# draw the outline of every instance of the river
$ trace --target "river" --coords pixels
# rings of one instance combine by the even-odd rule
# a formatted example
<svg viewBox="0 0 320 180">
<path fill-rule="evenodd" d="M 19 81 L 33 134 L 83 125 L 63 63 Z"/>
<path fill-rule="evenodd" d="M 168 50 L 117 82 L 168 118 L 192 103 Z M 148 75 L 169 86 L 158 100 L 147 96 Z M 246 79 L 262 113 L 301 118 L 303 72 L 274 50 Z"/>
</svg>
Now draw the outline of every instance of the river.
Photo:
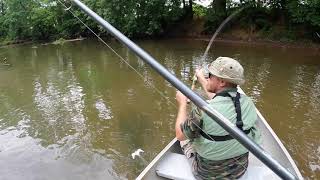
<svg viewBox="0 0 320 180">
<path fill-rule="evenodd" d="M 108 42 L 131 66 L 122 61 L 104 45 L 93 39 L 59 45 L 25 45 L 0 48 L 0 179 L 61 179 L 134 179 L 143 169 L 166 145 L 174 136 L 174 125 L 176 113 L 175 100 L 175 89 L 147 65 L 114 39 Z M 264 46 L 252 46 L 241 44 L 214 43 L 209 55 L 208 62 L 219 56 L 229 56 L 238 59 L 245 68 L 246 83 L 241 87 L 254 101 L 257 107 L 282 141 L 306 179 L 320 179 L 320 110 L 320 53 L 311 49 L 300 49 Z M 189 85 L 195 68 L 201 63 L 201 57 L 208 42 L 196 40 L 144 40 L 136 42 L 151 54 L 172 73 Z M 132 158 L 132 153 L 142 148 L 141 157 Z M 139 76 L 131 67 L 140 72 Z"/>
</svg>

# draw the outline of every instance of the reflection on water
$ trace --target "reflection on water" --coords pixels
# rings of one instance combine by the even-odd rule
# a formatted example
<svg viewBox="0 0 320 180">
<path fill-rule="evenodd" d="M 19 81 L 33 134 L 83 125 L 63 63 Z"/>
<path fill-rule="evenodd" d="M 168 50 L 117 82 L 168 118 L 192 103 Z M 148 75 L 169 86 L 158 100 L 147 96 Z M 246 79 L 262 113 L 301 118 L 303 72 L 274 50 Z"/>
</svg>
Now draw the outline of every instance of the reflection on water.
<svg viewBox="0 0 320 180">
<path fill-rule="evenodd" d="M 2 55 L 8 59 L 12 65 L 10 68 L 0 68 L 0 153 L 1 177 L 5 179 L 134 179 L 142 170 L 156 155 L 174 136 L 174 123 L 176 115 L 175 98 L 175 89 L 141 60 L 121 45 L 111 41 L 112 47 L 143 75 L 142 79 L 127 65 L 100 43 L 88 40 L 80 42 L 68 43 L 62 46 L 40 46 L 36 49 L 29 45 L 5 49 Z M 304 51 L 293 51 L 286 49 L 243 47 L 235 45 L 216 44 L 207 58 L 203 63 L 202 55 L 207 42 L 195 41 L 172 40 L 168 41 L 143 41 L 138 43 L 155 57 L 177 77 L 190 85 L 193 73 L 198 66 L 211 61 L 219 56 L 229 56 L 237 58 L 245 67 L 246 83 L 243 88 L 253 99 L 262 113 L 288 149 L 306 179 L 320 178 L 320 144 L 318 136 L 320 135 L 319 113 L 320 105 L 320 68 L 319 55 L 310 53 L 306 58 Z M 138 149 L 143 149 L 142 158 L 132 159 L 131 154 Z M 154 90 L 154 85 L 162 95 Z"/>
<path fill-rule="evenodd" d="M 306 113 L 305 115 L 306 119 L 304 125 L 305 123 L 305 133 L 312 135 L 310 136 L 319 134 L 318 135 L 318 136 L 314 136 L 317 138 L 310 138 L 307 144 L 307 149 L 308 155 L 306 163 L 308 162 L 308 164 L 310 168 L 313 172 L 315 172 L 311 177 L 315 178 L 319 176 L 317 176 L 317 171 L 319 174 L 320 170 L 320 146 L 319 141 L 320 143 L 319 137 L 318 139 L 320 133 L 319 125 L 315 127 L 312 121 L 315 117 L 320 117 L 320 111 L 319 113 L 320 105 L 320 73 L 319 68 L 317 73 L 314 77 L 314 81 L 311 86 L 310 89 L 310 107 Z M 308 138 L 310 137 L 305 137 Z"/>
<path fill-rule="evenodd" d="M 256 82 L 252 88 L 251 92 L 250 90 L 250 95 L 255 103 L 256 103 L 260 100 L 261 94 L 263 91 L 266 84 L 267 79 L 268 80 L 270 72 L 269 71 L 271 64 L 269 60 L 264 59 L 264 60 L 263 64 L 262 64 L 257 67 L 255 67 L 258 71 L 259 73 L 254 76 L 253 78 L 255 78 L 255 82 Z M 255 66 L 257 65 L 252 65 Z M 250 80 L 252 81 L 251 78 Z"/>
</svg>

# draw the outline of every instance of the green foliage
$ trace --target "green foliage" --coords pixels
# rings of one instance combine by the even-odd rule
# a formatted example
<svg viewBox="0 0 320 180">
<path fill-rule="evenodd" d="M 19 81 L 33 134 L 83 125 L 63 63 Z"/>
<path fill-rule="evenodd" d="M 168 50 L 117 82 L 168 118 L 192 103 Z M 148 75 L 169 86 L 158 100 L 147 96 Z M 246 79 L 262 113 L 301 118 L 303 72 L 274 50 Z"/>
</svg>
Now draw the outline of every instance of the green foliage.
<svg viewBox="0 0 320 180">
<path fill-rule="evenodd" d="M 0 17 L 0 35 L 1 39 L 9 39 L 13 40 L 20 39 L 33 39 L 37 40 L 44 39 L 44 40 L 61 38 L 67 38 L 81 36 L 92 35 L 73 15 L 66 11 L 64 7 L 57 1 L 51 0 L 30 0 L 26 1 L 18 0 L 0 0 L 0 9 L 2 14 Z M 97 0 L 84 0 L 82 1 L 125 34 L 131 36 L 139 37 L 140 36 L 149 36 L 162 33 L 165 26 L 177 20 L 183 15 L 183 11 L 180 5 L 180 0 Z M 90 27 L 99 34 L 106 34 L 105 30 L 94 21 L 77 8 L 72 6 L 72 11 L 83 21 Z"/>
<path fill-rule="evenodd" d="M 319 28 L 320 26 L 320 1 L 318 0 L 305 0 L 307 1 L 303 1 L 303 3 L 299 1 L 290 1 L 288 4 L 288 9 L 292 18 L 291 20 L 294 22 L 299 23 L 306 23 L 309 25 L 311 25 Z"/>
<path fill-rule="evenodd" d="M 218 1 L 214 1 L 209 7 L 205 18 L 206 20 L 205 27 L 206 25 L 206 32 L 213 32 L 218 28 L 222 21 L 226 18 L 227 14 L 226 5 L 226 1 L 224 0 L 216 0 Z"/>
<path fill-rule="evenodd" d="M 58 33 L 56 27 L 55 23 L 57 14 L 51 12 L 49 8 L 38 8 L 34 10 L 32 15 L 31 17 L 31 21 L 32 23 L 30 28 L 31 34 L 30 34 L 33 39 L 50 39 L 53 35 Z"/>
<path fill-rule="evenodd" d="M 193 4 L 193 16 L 205 19 L 205 31 L 209 33 L 214 32 L 216 29 L 226 17 L 239 8 L 246 6 L 247 8 L 234 18 L 238 19 L 232 22 L 245 29 L 250 33 L 259 31 L 279 39 L 295 39 L 297 35 L 307 36 L 319 39 L 315 34 L 320 32 L 320 0 L 242 0 L 238 1 L 230 0 L 214 0 L 211 6 L 207 8 Z M 81 36 L 92 36 L 91 32 L 75 18 L 56 0 L 0 0 L 0 41 L 21 40 L 53 40 L 61 38 L 73 38 Z M 187 15 L 183 9 L 181 0 L 83 0 L 83 2 L 125 34 L 131 37 L 139 37 L 154 36 L 162 34 L 167 27 L 173 27 L 184 20 L 193 21 L 183 17 Z M 106 31 L 77 7 L 69 3 L 67 6 L 72 6 L 71 10 L 83 21 L 96 32 L 101 35 L 107 35 Z M 279 24 L 282 26 L 280 31 L 276 28 Z"/>
<path fill-rule="evenodd" d="M 204 7 L 197 4 L 194 4 L 193 7 L 193 11 L 194 11 L 193 15 L 196 17 L 202 17 L 206 16 L 207 12 L 207 8 Z"/>
<path fill-rule="evenodd" d="M 251 6 L 247 6 L 238 17 L 240 25 L 244 27 L 242 28 L 249 29 L 250 29 L 254 31 L 258 31 L 260 30 L 267 31 L 271 26 L 269 17 L 270 13 L 269 13 L 268 9 L 258 6 L 259 7 Z"/>
<path fill-rule="evenodd" d="M 60 39 L 56 40 L 51 44 L 58 45 L 63 45 L 66 41 L 66 40 L 62 38 L 58 38 Z"/>
<path fill-rule="evenodd" d="M 296 34 L 293 30 L 289 29 L 284 29 L 280 27 L 274 26 L 272 27 L 269 28 L 269 29 L 262 32 L 264 37 L 271 40 L 277 40 L 283 42 L 291 42 L 295 40 L 297 40 L 297 38 Z"/>
<path fill-rule="evenodd" d="M 232 0 L 215 0 L 205 15 L 206 21 L 206 32 L 211 33 L 215 31 L 224 19 L 238 8 L 246 7 L 235 19 L 233 22 L 237 24 L 236 26 L 246 30 L 249 34 L 263 34 L 268 38 L 286 41 L 296 40 L 300 38 L 308 38 L 319 39 L 315 33 L 320 33 L 320 0 L 265 0 L 240 0 L 240 3 Z M 226 8 L 224 13 L 222 4 L 225 2 Z"/>
<path fill-rule="evenodd" d="M 31 18 L 32 14 L 31 11 L 35 4 L 33 1 L 22 1 L 6 0 L 8 1 L 3 1 L 1 2 L 4 7 L 4 9 L 3 7 L 4 12 L 2 12 L 1 22 L 2 26 L 1 25 L 1 30 L 8 38 L 13 39 L 13 38 L 20 39 L 25 39 L 30 37 L 31 32 L 30 27 L 31 29 Z"/>
<path fill-rule="evenodd" d="M 151 0 L 147 1 L 143 0 L 109 0 L 107 1 L 103 1 L 101 5 L 105 8 L 101 8 L 100 13 L 105 18 L 109 20 L 109 22 L 126 34 L 130 36 L 146 36 L 158 34 L 162 32 L 165 25 L 176 20 L 181 16 L 183 11 L 180 7 L 180 0 Z"/>
</svg>

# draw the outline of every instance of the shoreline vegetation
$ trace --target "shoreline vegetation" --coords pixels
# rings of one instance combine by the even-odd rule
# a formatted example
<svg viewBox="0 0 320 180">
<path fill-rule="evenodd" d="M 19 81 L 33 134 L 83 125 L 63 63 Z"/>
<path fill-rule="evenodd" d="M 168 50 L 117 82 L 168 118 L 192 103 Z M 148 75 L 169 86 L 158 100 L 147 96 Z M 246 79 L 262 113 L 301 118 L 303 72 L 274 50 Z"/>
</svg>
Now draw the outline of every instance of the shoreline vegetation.
<svg viewBox="0 0 320 180">
<path fill-rule="evenodd" d="M 237 13 L 226 25 L 218 35 L 217 41 L 257 45 L 261 44 L 288 47 L 304 47 L 319 48 L 320 42 L 320 0 L 301 1 L 293 0 L 239 0 L 205 0 L 201 1 L 195 0 L 155 0 L 151 1 L 139 0 L 132 1 L 120 0 L 84 0 L 84 2 L 116 28 L 131 39 L 162 39 L 175 38 L 210 39 L 221 23 L 232 14 Z M 69 11 L 74 14 L 101 37 L 110 38 L 108 33 L 78 8 L 72 5 L 70 1 L 65 1 L 67 9 L 57 1 L 38 0 L 38 1 L 5 0 L 0 2 L 0 46 L 5 46 L 18 44 L 39 43 L 46 45 L 51 43 L 60 44 L 70 41 L 82 40 L 81 37 L 90 38 L 94 35 L 82 25 Z M 198 3 L 206 1 L 206 5 Z"/>
<path fill-rule="evenodd" d="M 0 47 L 14 46 L 17 45 L 34 44 L 36 43 L 40 45 L 51 45 L 49 44 L 58 45 L 63 45 L 64 43 L 77 41 L 81 41 L 87 39 L 83 37 L 77 37 L 79 38 L 68 39 L 60 38 L 54 41 L 50 41 L 28 40 L 22 40 L 6 41 L 0 42 Z"/>
<path fill-rule="evenodd" d="M 262 39 L 256 40 L 249 40 L 251 41 L 232 38 L 222 37 L 218 37 L 213 41 L 219 43 L 238 45 L 251 46 L 278 47 L 292 49 L 311 49 L 315 51 L 320 52 L 320 44 L 315 43 L 308 41 L 304 42 L 302 41 L 284 42 L 273 40 Z M 79 38 L 68 39 L 60 38 L 58 40 L 52 41 L 46 41 L 48 42 L 43 41 L 25 40 L 5 42 L 6 43 L 0 43 L 0 47 L 2 48 L 4 47 L 17 46 L 29 44 L 35 44 L 43 46 L 50 45 L 64 45 L 65 43 L 78 41 L 82 41 L 90 38 L 83 37 L 79 37 Z M 173 36 L 162 38 L 165 39 L 184 39 L 189 40 L 204 41 L 209 42 L 211 38 L 210 36 L 206 35 L 207 36 L 203 36 L 197 35 L 199 36 L 179 36 L 173 37 Z M 150 39 L 160 39 L 158 38 L 147 38 Z M 105 37 L 108 39 L 111 37 Z"/>
<path fill-rule="evenodd" d="M 263 40 L 259 40 L 247 41 L 236 39 L 221 38 L 217 38 L 213 41 L 219 43 L 238 45 L 251 46 L 257 46 L 274 47 L 278 47 L 292 49 L 310 49 L 315 51 L 320 52 L 320 44 L 318 44 L 307 42 L 308 43 L 296 41 L 298 42 L 283 42 L 279 41 Z M 55 41 L 46 42 L 40 41 L 27 41 L 9 42 L 5 44 L 0 44 L 1 49 L 2 48 L 7 47 L 13 46 L 11 47 L 29 44 L 37 44 L 42 46 L 51 45 L 64 45 L 65 43 L 79 41 L 85 40 L 86 38 L 80 37 L 82 38 L 69 39 L 65 39 L 61 38 Z M 204 41 L 209 42 L 211 37 L 205 36 L 202 37 L 198 36 L 193 37 L 187 36 L 185 37 L 176 37 L 164 38 L 167 39 L 184 39 L 189 40 Z"/>
</svg>

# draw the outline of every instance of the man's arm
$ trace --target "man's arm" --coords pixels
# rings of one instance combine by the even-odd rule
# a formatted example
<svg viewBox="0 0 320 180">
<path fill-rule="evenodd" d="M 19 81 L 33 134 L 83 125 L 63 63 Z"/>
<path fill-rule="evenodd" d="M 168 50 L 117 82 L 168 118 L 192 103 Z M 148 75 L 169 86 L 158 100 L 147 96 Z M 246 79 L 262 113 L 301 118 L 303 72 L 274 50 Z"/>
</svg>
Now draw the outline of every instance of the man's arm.
<svg viewBox="0 0 320 180">
<path fill-rule="evenodd" d="M 181 124 L 185 122 L 187 119 L 187 98 L 179 91 L 177 91 L 176 95 L 176 99 L 178 103 L 178 112 L 175 125 L 175 130 L 177 139 L 181 141 L 185 140 L 186 138 L 183 133 L 181 129 Z"/>
</svg>

